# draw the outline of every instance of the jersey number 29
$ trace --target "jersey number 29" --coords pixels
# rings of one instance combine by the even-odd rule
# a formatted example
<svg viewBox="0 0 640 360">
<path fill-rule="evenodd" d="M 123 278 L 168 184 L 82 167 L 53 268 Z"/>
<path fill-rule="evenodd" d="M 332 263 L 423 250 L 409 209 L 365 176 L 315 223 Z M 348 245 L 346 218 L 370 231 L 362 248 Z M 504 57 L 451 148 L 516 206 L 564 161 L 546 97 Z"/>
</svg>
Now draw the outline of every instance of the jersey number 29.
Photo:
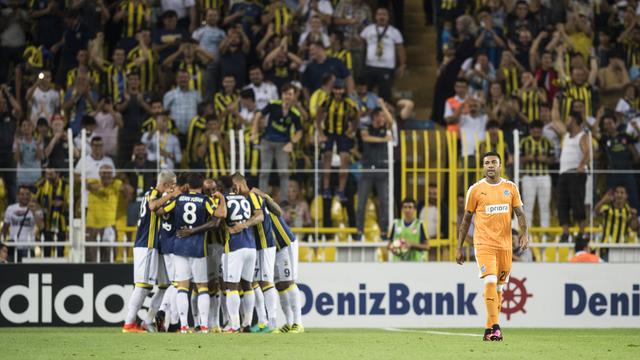
<svg viewBox="0 0 640 360">
<path fill-rule="evenodd" d="M 239 200 L 231 199 L 227 204 L 229 211 L 230 209 L 231 214 L 229 219 L 234 222 L 239 221 L 245 221 L 250 219 L 251 215 L 251 206 L 248 200 L 244 199 Z"/>
</svg>

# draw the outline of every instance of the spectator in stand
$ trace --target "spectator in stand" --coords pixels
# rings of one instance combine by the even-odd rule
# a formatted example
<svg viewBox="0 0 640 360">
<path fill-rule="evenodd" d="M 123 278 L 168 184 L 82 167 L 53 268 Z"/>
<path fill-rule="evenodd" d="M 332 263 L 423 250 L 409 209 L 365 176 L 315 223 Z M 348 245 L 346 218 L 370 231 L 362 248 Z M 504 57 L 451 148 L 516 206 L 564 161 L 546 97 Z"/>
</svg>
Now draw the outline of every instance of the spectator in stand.
<svg viewBox="0 0 640 360">
<path fill-rule="evenodd" d="M 584 233 L 584 229 L 586 217 L 584 202 L 585 196 L 586 176 L 585 172 L 589 161 L 589 136 L 583 132 L 582 128 L 583 116 L 575 112 L 569 114 L 567 122 L 567 132 L 563 138 L 560 158 L 560 162 L 557 205 L 559 222 L 563 229 L 563 233 L 561 239 L 562 242 L 567 242 L 569 238 L 570 215 L 573 214 L 573 221 L 578 223 L 580 234 Z"/>
<path fill-rule="evenodd" d="M 194 39 L 184 40 L 178 50 L 167 57 L 162 64 L 165 69 L 172 69 L 174 72 L 178 70 L 185 70 L 189 75 L 188 90 L 197 90 L 202 96 L 204 92 L 203 82 L 207 64 L 210 63 L 213 59 L 206 51 L 200 48 Z"/>
<path fill-rule="evenodd" d="M 77 64 L 76 56 L 81 49 L 87 49 L 89 38 L 88 29 L 85 24 L 81 21 L 79 14 L 77 10 L 65 11 L 65 29 L 63 34 L 59 41 L 51 47 L 51 51 L 60 56 L 60 61 L 56 75 L 56 83 L 61 84 L 65 82 L 68 71 L 75 67 Z"/>
<path fill-rule="evenodd" d="M 111 169 L 115 169 L 113 161 L 110 157 L 104 155 L 104 147 L 103 140 L 99 137 L 94 137 L 91 141 L 91 152 L 84 157 L 81 157 L 76 164 L 74 172 L 75 181 L 80 183 L 83 163 L 87 162 L 85 166 L 86 172 L 86 180 L 95 179 L 99 179 L 100 174 L 99 171 L 103 165 L 108 165 Z M 82 204 L 85 208 L 86 208 L 86 204 Z"/>
<path fill-rule="evenodd" d="M 176 15 L 178 28 L 184 32 L 188 31 L 190 33 L 194 31 L 197 25 L 198 20 L 195 3 L 195 0 L 160 0 L 162 12 L 173 11 Z"/>
<path fill-rule="evenodd" d="M 0 264 L 8 264 L 9 262 L 8 257 L 9 259 L 9 251 L 7 245 L 4 245 L 6 244 L 0 242 Z"/>
<path fill-rule="evenodd" d="M 612 53 L 609 59 L 608 66 L 598 69 L 598 85 L 601 96 L 602 94 L 601 104 L 612 107 L 615 106 L 617 101 L 625 96 L 624 90 L 630 82 L 629 75 L 622 57 L 616 53 Z"/>
<path fill-rule="evenodd" d="M 543 89 L 546 93 L 546 97 L 549 102 L 554 99 L 558 90 L 558 74 L 554 67 L 553 58 L 553 53 L 550 51 L 545 49 L 541 54 L 539 49 L 543 41 L 547 39 L 550 34 L 546 31 L 541 31 L 532 44 L 529 54 L 529 62 L 530 68 L 533 72 L 537 83 L 538 88 Z"/>
<path fill-rule="evenodd" d="M 522 262 L 533 262 L 534 258 L 533 253 L 529 247 L 523 249 L 519 246 L 518 235 L 517 231 L 514 229 L 512 229 L 512 257 L 513 261 Z"/>
<path fill-rule="evenodd" d="M 136 71 L 140 76 L 141 88 L 143 92 L 149 93 L 154 91 L 158 88 L 158 84 L 161 78 L 162 73 L 159 69 L 159 54 L 152 49 L 151 30 L 144 28 L 139 31 L 136 35 L 137 46 L 127 50 L 127 71 L 130 72 Z"/>
<path fill-rule="evenodd" d="M 345 81 L 338 79 L 333 84 L 333 88 L 330 96 L 326 98 L 324 102 L 319 105 L 315 123 L 319 133 L 319 141 L 322 146 L 322 163 L 323 169 L 327 172 L 323 175 L 322 190 L 324 199 L 331 199 L 333 195 L 330 187 L 331 169 L 334 145 L 335 143 L 340 159 L 340 165 L 339 182 L 335 194 L 341 203 L 346 203 L 348 199 L 345 193 L 345 189 L 348 175 L 347 170 L 350 160 L 350 152 L 354 146 L 355 134 L 358 128 L 359 116 L 358 106 L 352 99 L 347 96 L 345 89 Z"/>
<path fill-rule="evenodd" d="M 343 32 L 345 40 L 344 45 L 351 53 L 353 60 L 353 73 L 358 76 L 362 75 L 364 63 L 365 55 L 364 41 L 359 36 L 362 30 L 372 22 L 372 11 L 368 4 L 362 0 L 341 0 L 336 7 L 333 16 L 333 23 L 338 26 Z"/>
<path fill-rule="evenodd" d="M 485 97 L 485 94 L 488 93 L 491 83 L 496 80 L 496 71 L 485 53 L 480 52 L 473 58 L 468 59 L 463 65 L 461 70 L 469 84 L 469 90 L 471 90 L 471 94 L 480 97 Z"/>
<path fill-rule="evenodd" d="M 506 24 L 507 36 L 510 41 L 518 41 L 518 30 L 523 28 L 530 29 L 534 36 L 537 36 L 539 24 L 529 15 L 529 4 L 523 0 L 517 1 L 513 12 L 507 15 Z"/>
<path fill-rule="evenodd" d="M 344 64 L 339 59 L 328 57 L 322 43 L 315 42 L 310 44 L 309 48 L 310 62 L 306 64 L 306 68 L 302 76 L 302 84 L 307 97 L 321 87 L 324 75 L 329 73 L 334 75 L 338 79 L 342 79 L 346 81 L 348 95 L 352 93 L 355 87 L 353 82 L 353 78 Z"/>
<path fill-rule="evenodd" d="M 86 74 L 79 74 L 77 75 L 74 87 L 70 88 L 66 91 L 62 108 L 64 113 L 69 120 L 69 126 L 72 130 L 75 137 L 80 131 L 81 127 L 81 120 L 84 116 L 89 114 L 91 110 L 97 108 L 97 103 L 99 99 L 96 91 L 91 88 L 90 80 Z"/>
<path fill-rule="evenodd" d="M 206 123 L 205 133 L 201 134 L 197 142 L 198 145 L 196 154 L 206 170 L 206 178 L 216 178 L 227 175 L 227 155 L 229 152 L 229 142 L 225 133 L 222 132 L 220 119 L 213 115 L 209 115 L 205 118 Z"/>
<path fill-rule="evenodd" d="M 462 145 L 461 155 L 469 158 L 469 164 L 475 164 L 475 156 L 480 154 L 476 154 L 476 144 L 481 141 L 484 141 L 486 137 L 486 125 L 488 121 L 488 116 L 482 112 L 480 101 L 475 98 L 471 97 L 466 100 L 469 110 L 469 114 L 461 114 L 461 106 L 458 110 L 456 114 L 459 126 Z"/>
<path fill-rule="evenodd" d="M 44 227 L 43 214 L 36 201 L 32 200 L 32 193 L 29 187 L 21 185 L 18 190 L 17 203 L 8 206 L 4 214 L 4 221 L 2 231 L 4 238 L 11 242 L 17 243 L 32 242 L 36 242 L 36 228 L 41 229 Z M 32 247 L 26 246 L 17 246 L 9 252 L 9 258 L 16 258 L 18 262 L 22 262 L 22 257 L 32 256 L 34 253 Z"/>
<path fill-rule="evenodd" d="M 151 25 L 152 17 L 151 5 L 146 0 L 121 0 L 113 17 L 113 22 L 118 23 L 122 23 L 121 27 L 122 29 L 122 38 L 132 38 L 143 28 Z"/>
<path fill-rule="evenodd" d="M 285 218 L 285 221 L 293 227 L 305 227 L 312 226 L 312 220 L 309 205 L 301 191 L 300 184 L 295 180 L 291 179 L 289 183 L 287 199 L 289 200 L 283 204 L 283 214 Z"/>
<path fill-rule="evenodd" d="M 63 13 L 64 5 L 62 2 L 54 0 L 41 0 L 43 1 L 34 2 L 32 6 L 30 6 L 30 18 L 34 20 L 35 26 L 34 34 L 35 42 L 49 49 L 59 40 L 63 32 Z"/>
<path fill-rule="evenodd" d="M 105 164 L 99 167 L 99 178 L 92 178 L 87 181 L 88 198 L 87 215 L 87 240 L 93 242 L 116 242 L 116 230 L 115 228 L 118 197 L 121 192 L 129 202 L 132 199 L 133 189 L 121 180 L 114 177 L 114 167 Z M 110 262 L 110 255 L 114 254 L 113 250 L 108 247 L 104 247 L 86 246 L 86 262 Z"/>
<path fill-rule="evenodd" d="M 0 10 L 0 22 L 2 25 L 0 28 L 0 83 L 4 83 L 8 78 L 10 71 L 10 65 L 17 66 L 22 60 L 22 56 L 27 40 L 27 31 L 29 23 L 29 14 L 22 8 L 20 0 L 8 0 L 5 4 L 7 7 Z"/>
<path fill-rule="evenodd" d="M 34 124 L 40 117 L 50 120 L 52 115 L 60 110 L 61 104 L 60 93 L 52 86 L 51 82 L 52 78 L 50 70 L 43 70 L 38 74 L 38 79 L 31 88 L 27 89 L 26 99 L 30 106 L 31 111 L 29 117 Z"/>
<path fill-rule="evenodd" d="M 417 213 L 417 203 L 412 199 L 408 198 L 401 201 L 402 213 L 402 219 L 395 219 L 390 229 L 388 238 L 389 242 L 388 248 L 391 249 L 395 241 L 398 240 L 405 242 L 408 251 L 403 255 L 398 255 L 394 254 L 390 255 L 392 261 L 420 261 L 424 259 L 423 251 L 429 251 L 428 238 L 426 234 L 426 230 L 423 221 L 416 217 Z"/>
<path fill-rule="evenodd" d="M 576 239 L 574 249 L 575 255 L 568 260 L 572 263 L 600 263 L 604 262 L 591 248 L 589 245 L 589 238 L 579 237 L 581 238 Z"/>
<path fill-rule="evenodd" d="M 426 227 L 427 234 L 430 239 L 440 239 L 446 237 L 448 233 L 447 214 L 448 209 L 446 203 L 441 196 L 438 195 L 438 187 L 436 183 L 430 183 L 428 186 L 428 199 L 422 208 L 419 214 L 419 219 L 422 220 Z M 441 206 L 437 206 L 439 202 Z"/>
<path fill-rule="evenodd" d="M 179 45 L 181 44 L 182 40 L 189 38 L 186 28 L 178 28 L 178 18 L 177 13 L 173 10 L 165 10 L 161 16 L 163 27 L 158 29 L 154 34 L 152 49 L 159 54 L 159 62 L 162 63 L 171 54 L 178 50 Z M 169 84 L 165 84 L 165 88 L 168 87 Z"/>
<path fill-rule="evenodd" d="M 163 101 L 164 108 L 168 110 L 172 119 L 174 120 L 179 133 L 179 138 L 183 143 L 182 139 L 186 139 L 186 136 L 191 119 L 197 115 L 198 104 L 203 100 L 199 92 L 194 90 L 189 90 L 189 73 L 185 70 L 178 70 L 176 78 L 177 86 L 169 92 L 165 93 Z"/>
<path fill-rule="evenodd" d="M 245 33 L 250 33 L 252 25 L 260 24 L 260 19 L 263 12 L 263 7 L 255 1 L 237 0 L 231 7 L 227 16 L 224 18 L 223 25 L 227 26 L 231 24 L 240 24 L 242 27 Z"/>
<path fill-rule="evenodd" d="M 215 114 L 221 122 L 222 130 L 225 131 L 229 131 L 235 129 L 238 125 L 239 120 L 234 111 L 238 106 L 239 98 L 237 86 L 235 78 L 232 74 L 224 74 L 222 81 L 222 87 L 221 91 L 217 92 L 214 97 L 214 108 Z"/>
<path fill-rule="evenodd" d="M 113 104 L 110 97 L 103 97 L 98 104 L 98 109 L 90 115 L 95 119 L 96 125 L 95 129 L 93 132 L 93 136 L 98 136 L 102 138 L 104 143 L 105 152 L 108 156 L 115 157 L 117 154 L 119 129 L 123 128 L 124 124 L 120 113 L 115 111 Z"/>
<path fill-rule="evenodd" d="M 101 73 L 92 66 L 91 67 L 90 62 L 89 51 L 86 49 L 80 49 L 76 55 L 77 66 L 67 72 L 66 76 L 66 80 L 64 89 L 67 90 L 73 88 L 74 85 L 79 74 L 83 74 L 89 79 L 90 85 L 93 88 L 97 87 L 100 83 Z"/>
<path fill-rule="evenodd" d="M 621 184 L 626 190 L 631 207 L 637 209 L 640 207 L 638 196 L 638 186 L 634 174 L 620 173 L 615 173 L 616 170 L 624 171 L 630 168 L 638 168 L 637 164 L 640 163 L 640 155 L 634 145 L 635 142 L 633 138 L 620 128 L 614 114 L 610 112 L 602 116 L 602 135 L 598 146 L 602 150 L 603 160 L 607 170 L 611 170 L 614 172 L 606 174 L 606 181 L 608 189 Z"/>
<path fill-rule="evenodd" d="M 233 75 L 235 78 L 239 86 L 245 85 L 247 78 L 246 74 L 247 64 L 249 61 L 248 55 L 251 48 L 251 43 L 239 23 L 236 27 L 232 27 L 227 30 L 227 35 L 221 43 L 219 48 L 221 56 L 220 61 L 220 72 L 223 74 Z"/>
<path fill-rule="evenodd" d="M 307 51 L 310 44 L 315 42 L 322 43 L 324 48 L 328 48 L 330 45 L 330 39 L 325 30 L 322 24 L 322 21 L 319 15 L 315 15 L 311 17 L 309 24 L 310 24 L 308 29 L 304 32 L 301 35 L 298 42 L 298 55 L 303 56 Z"/>
<path fill-rule="evenodd" d="M 65 129 L 65 122 L 61 115 L 53 115 L 51 122 L 51 133 L 43 138 L 44 154 L 44 162 L 47 163 L 50 168 L 55 169 L 69 169 L 69 162 L 67 133 Z M 71 174 L 66 173 L 65 177 L 67 177 Z"/>
<path fill-rule="evenodd" d="M 369 90 L 368 86 L 368 82 L 363 78 L 356 78 L 356 88 L 357 96 L 356 100 L 358 105 L 361 110 L 360 125 L 369 125 L 371 122 L 371 114 L 375 108 L 377 108 L 379 103 L 377 94 Z"/>
<path fill-rule="evenodd" d="M 289 172 L 288 174 L 290 155 L 293 150 L 293 145 L 302 139 L 302 126 L 300 118 L 300 113 L 292 104 L 295 100 L 295 89 L 292 84 L 283 85 L 281 100 L 275 100 L 255 115 L 251 131 L 251 142 L 257 141 L 260 130 L 264 129 L 260 144 L 261 149 L 260 156 L 261 169 L 259 189 L 267 189 L 274 159 L 275 159 L 280 182 L 279 187 L 283 189 L 288 189 Z M 283 191 L 281 195 L 282 202 L 287 200 L 287 192 Z"/>
<path fill-rule="evenodd" d="M 480 21 L 480 29 L 475 41 L 475 47 L 482 53 L 486 54 L 487 58 L 494 68 L 498 67 L 501 56 L 501 51 L 506 45 L 502 37 L 502 29 L 499 27 L 494 25 L 492 17 L 488 11 L 481 9 L 478 17 Z"/>
<path fill-rule="evenodd" d="M 42 139 L 38 140 L 34 138 L 34 130 L 35 126 L 32 121 L 25 119 L 20 123 L 20 132 L 16 136 L 14 143 L 13 153 L 17 168 L 17 185 L 33 186 L 37 180 L 41 177 L 41 162 L 43 158 L 43 150 Z"/>
<path fill-rule="evenodd" d="M 629 83 L 625 85 L 623 92 L 624 96 L 619 98 L 617 102 L 615 107 L 615 111 L 618 116 L 621 116 L 624 122 L 631 122 L 631 120 L 635 118 L 639 111 L 640 99 L 638 95 L 638 89 L 633 83 Z"/>
<path fill-rule="evenodd" d="M 44 226 L 40 229 L 45 241 L 50 242 L 64 242 L 66 237 L 66 233 L 68 229 L 67 216 L 68 211 L 69 191 L 68 183 L 60 175 L 57 170 L 49 165 L 45 167 L 44 177 L 39 180 L 36 184 L 36 191 L 35 198 L 43 212 L 44 218 Z M 53 256 L 54 252 L 56 257 L 60 257 L 64 256 L 64 247 L 47 247 L 43 248 L 45 257 Z"/>
<path fill-rule="evenodd" d="M 402 34 L 393 26 L 389 24 L 389 13 L 387 8 L 379 8 L 376 10 L 375 23 L 368 26 L 362 31 L 360 35 L 366 43 L 366 74 L 372 88 L 376 87 L 379 95 L 387 102 L 391 102 L 391 89 L 393 85 L 394 75 L 403 77 L 406 69 L 406 55 L 404 47 Z"/>
<path fill-rule="evenodd" d="M 257 107 L 262 110 L 272 101 L 278 99 L 278 90 L 276 86 L 272 83 L 264 80 L 264 76 L 262 70 L 259 66 L 255 65 L 249 68 L 249 76 L 250 84 L 245 88 L 249 88 L 254 91 L 255 99 Z"/>
<path fill-rule="evenodd" d="M 530 135 L 521 140 L 520 145 L 521 165 L 524 172 L 521 185 L 523 201 L 527 218 L 530 222 L 529 226 L 532 226 L 534 208 L 536 200 L 538 204 L 540 224 L 541 228 L 548 228 L 551 224 L 550 220 L 551 186 L 551 178 L 549 174 L 549 166 L 554 160 L 553 146 L 549 140 L 543 136 L 543 123 L 540 121 L 533 121 L 529 127 L 529 131 Z"/>
<path fill-rule="evenodd" d="M 266 73 L 266 77 L 280 90 L 283 85 L 292 81 L 297 77 L 297 72 L 303 65 L 303 60 L 288 49 L 288 37 L 283 37 L 281 43 L 270 52 L 263 60 L 262 67 Z"/>
<path fill-rule="evenodd" d="M 327 32 L 327 26 L 331 24 L 332 20 L 332 16 L 334 12 L 331 0 L 301 0 L 298 6 L 296 16 L 299 17 L 302 23 L 302 30 L 307 32 L 312 25 L 312 19 L 317 16 L 321 20 L 324 27 L 323 31 Z"/>
<path fill-rule="evenodd" d="M 182 154 L 179 140 L 176 136 L 170 133 L 168 124 L 169 124 L 168 114 L 164 113 L 156 116 L 156 129 L 153 131 L 149 131 L 142 135 L 140 142 L 146 145 L 147 160 L 159 164 L 158 168 L 162 170 L 172 170 L 182 161 Z"/>
<path fill-rule="evenodd" d="M 609 189 L 605 195 L 596 205 L 595 210 L 598 215 L 602 216 L 603 224 L 602 242 L 607 243 L 623 243 L 632 242 L 631 232 L 638 232 L 639 224 L 638 213 L 637 208 L 632 207 L 628 201 L 627 191 L 623 185 L 618 185 Z"/>
<path fill-rule="evenodd" d="M 457 132 L 459 128 L 458 121 L 458 117 L 462 114 L 467 114 L 469 110 L 466 101 L 468 97 L 468 82 L 463 78 L 458 78 L 455 82 L 455 95 L 446 100 L 444 108 L 444 116 L 447 126 L 447 130 Z"/>
<path fill-rule="evenodd" d="M 118 164 L 120 166 L 129 161 L 133 144 L 139 140 L 142 134 L 142 125 L 147 115 L 153 113 L 149 104 L 150 98 L 142 92 L 140 85 L 140 78 L 138 72 L 132 71 L 127 76 L 127 85 L 126 90 L 123 95 L 123 101 L 116 105 L 116 110 L 121 113 L 123 121 L 123 126 L 118 137 Z"/>
<path fill-rule="evenodd" d="M 22 114 L 21 107 L 19 103 L 9 90 L 5 83 L 0 86 L 0 167 L 12 169 L 16 167 L 13 153 L 14 139 L 18 126 L 18 120 Z M 0 174 L 3 180 L 6 191 L 8 203 L 11 204 L 15 202 L 16 190 L 16 175 L 15 171 L 2 171 Z"/>
<path fill-rule="evenodd" d="M 203 95 L 205 99 L 211 99 L 217 90 L 218 82 L 218 78 L 217 74 L 219 70 L 220 56 L 220 46 L 225 36 L 225 32 L 219 27 L 220 17 L 220 11 L 210 8 L 206 10 L 204 25 L 193 32 L 192 38 L 198 41 L 200 46 L 213 60 L 208 63 L 205 75 L 203 80 L 204 84 L 204 93 Z"/>
<path fill-rule="evenodd" d="M 374 188 L 378 199 L 378 221 L 380 225 L 381 235 L 382 239 L 385 240 L 388 229 L 388 217 L 387 213 L 389 206 L 388 202 L 389 184 L 388 143 L 393 140 L 391 130 L 394 120 L 382 99 L 378 99 L 378 108 L 374 109 L 371 116 L 372 120 L 370 125 L 361 130 L 360 134 L 363 142 L 363 148 L 361 161 L 363 170 L 371 170 L 371 173 L 365 173 L 361 176 L 358 184 L 357 225 L 358 232 L 356 236 L 356 240 L 360 240 L 364 232 L 366 205 L 369 196 Z"/>
</svg>

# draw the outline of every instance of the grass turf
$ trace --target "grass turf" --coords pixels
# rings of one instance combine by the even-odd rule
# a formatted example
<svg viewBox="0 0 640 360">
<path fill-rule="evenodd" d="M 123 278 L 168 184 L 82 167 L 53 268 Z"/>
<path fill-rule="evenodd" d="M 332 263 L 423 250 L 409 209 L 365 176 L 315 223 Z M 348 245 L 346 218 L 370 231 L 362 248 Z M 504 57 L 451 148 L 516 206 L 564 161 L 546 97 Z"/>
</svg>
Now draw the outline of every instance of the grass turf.
<svg viewBox="0 0 640 360">
<path fill-rule="evenodd" d="M 480 336 L 453 335 L 480 333 L 469 329 L 417 329 L 394 331 L 379 329 L 309 329 L 303 334 L 121 334 L 119 328 L 1 328 L 0 333 L 0 352 L 2 359 L 133 359 L 202 358 L 247 359 L 266 358 L 289 359 L 403 359 L 438 358 L 461 359 L 488 359 L 492 356 L 505 356 L 500 358 L 520 359 L 525 358 L 566 359 L 570 357 L 574 360 L 610 358 L 621 359 L 640 359 L 640 329 L 607 329 L 599 330 L 577 329 L 506 329 L 504 342 L 482 342 Z"/>
</svg>

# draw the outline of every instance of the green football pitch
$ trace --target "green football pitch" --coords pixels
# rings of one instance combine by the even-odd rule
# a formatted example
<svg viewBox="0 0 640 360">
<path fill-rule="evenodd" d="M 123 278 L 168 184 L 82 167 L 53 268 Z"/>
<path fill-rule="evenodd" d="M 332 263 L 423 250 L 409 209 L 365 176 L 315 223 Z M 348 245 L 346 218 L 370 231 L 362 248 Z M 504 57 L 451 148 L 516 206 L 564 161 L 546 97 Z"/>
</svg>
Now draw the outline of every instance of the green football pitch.
<svg viewBox="0 0 640 360">
<path fill-rule="evenodd" d="M 602 330 L 572 329 L 508 329 L 504 330 L 505 342 L 481 342 L 481 336 L 468 329 L 309 329 L 303 334 L 121 334 L 119 328 L 1 328 L 0 333 L 0 359 L 160 359 L 319 359 L 416 359 L 431 358 L 462 359 L 514 359 L 535 358 L 576 360 L 610 358 L 621 359 L 640 359 L 640 329 L 606 329 Z"/>
</svg>

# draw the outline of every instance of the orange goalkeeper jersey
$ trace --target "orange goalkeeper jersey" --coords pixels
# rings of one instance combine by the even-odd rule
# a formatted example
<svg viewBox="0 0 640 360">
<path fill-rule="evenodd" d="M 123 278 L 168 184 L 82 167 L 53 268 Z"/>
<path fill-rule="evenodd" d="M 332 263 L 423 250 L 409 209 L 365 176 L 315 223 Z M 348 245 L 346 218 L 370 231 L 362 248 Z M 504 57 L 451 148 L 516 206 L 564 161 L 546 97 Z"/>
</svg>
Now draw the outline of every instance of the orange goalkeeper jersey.
<svg viewBox="0 0 640 360">
<path fill-rule="evenodd" d="M 465 211 L 475 213 L 474 224 L 474 246 L 477 248 L 489 248 L 505 250 L 512 248 L 511 222 L 513 209 L 523 205 L 516 184 L 505 179 L 501 179 L 498 184 L 489 184 L 486 179 L 482 179 L 470 187 L 466 195 L 466 202 Z"/>
</svg>

